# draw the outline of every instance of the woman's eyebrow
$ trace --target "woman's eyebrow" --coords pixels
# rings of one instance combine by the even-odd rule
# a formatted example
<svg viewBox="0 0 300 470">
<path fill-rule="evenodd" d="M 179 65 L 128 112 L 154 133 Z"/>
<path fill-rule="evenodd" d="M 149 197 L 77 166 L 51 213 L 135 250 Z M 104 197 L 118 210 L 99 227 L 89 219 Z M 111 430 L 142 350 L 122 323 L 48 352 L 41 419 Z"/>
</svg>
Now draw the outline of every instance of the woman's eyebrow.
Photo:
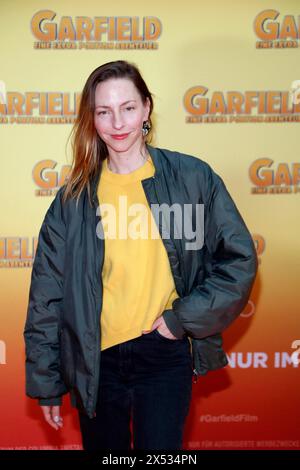
<svg viewBox="0 0 300 470">
<path fill-rule="evenodd" d="M 121 106 L 133 101 L 136 102 L 136 100 L 129 100 L 127 101 L 126 101 L 122 103 L 121 103 L 120 107 Z M 95 109 L 97 109 L 99 107 L 106 108 L 110 108 L 109 106 L 101 105 L 97 105 Z"/>
</svg>

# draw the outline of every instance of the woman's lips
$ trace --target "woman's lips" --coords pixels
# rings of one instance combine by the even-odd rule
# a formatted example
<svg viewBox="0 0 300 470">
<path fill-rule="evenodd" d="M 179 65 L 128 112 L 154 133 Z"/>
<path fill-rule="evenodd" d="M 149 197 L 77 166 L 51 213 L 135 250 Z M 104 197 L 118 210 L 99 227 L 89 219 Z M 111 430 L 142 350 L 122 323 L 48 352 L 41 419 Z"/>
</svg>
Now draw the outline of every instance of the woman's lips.
<svg viewBox="0 0 300 470">
<path fill-rule="evenodd" d="M 117 135 L 111 135 L 112 137 L 113 138 L 117 140 L 121 140 L 126 138 L 129 134 L 128 132 L 127 134 Z"/>
</svg>

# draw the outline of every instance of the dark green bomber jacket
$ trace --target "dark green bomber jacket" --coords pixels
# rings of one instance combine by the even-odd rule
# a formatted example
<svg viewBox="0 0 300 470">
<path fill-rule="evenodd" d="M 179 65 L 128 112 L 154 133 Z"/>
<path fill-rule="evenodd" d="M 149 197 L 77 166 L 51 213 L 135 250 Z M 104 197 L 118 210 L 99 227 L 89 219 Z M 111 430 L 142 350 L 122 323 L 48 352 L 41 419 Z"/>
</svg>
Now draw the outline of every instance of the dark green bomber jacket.
<svg viewBox="0 0 300 470">
<path fill-rule="evenodd" d="M 98 172 L 91 180 L 91 205 L 86 190 L 82 192 L 77 208 L 74 198 L 62 203 L 64 185 L 59 189 L 45 216 L 40 229 L 35 257 L 32 270 L 27 313 L 24 331 L 26 362 L 26 393 L 29 397 L 38 399 L 41 405 L 61 405 L 63 394 L 70 393 L 72 404 L 91 418 L 94 417 L 99 383 L 100 347 L 101 336 L 100 321 L 103 288 L 101 275 L 104 257 L 104 239 L 96 234 L 101 226 L 101 214 L 97 211 L 98 203 L 97 188 L 101 172 L 101 163 Z M 203 243 L 196 249 L 187 249 L 191 238 L 182 231 L 179 237 L 163 222 L 164 216 L 155 219 L 167 252 L 176 289 L 179 297 L 173 301 L 171 309 L 164 310 L 162 314 L 169 330 L 179 339 L 186 335 L 190 338 L 195 377 L 228 365 L 227 357 L 222 348 L 222 333 L 244 309 L 248 301 L 256 275 L 258 262 L 254 243 L 246 225 L 223 181 L 208 163 L 197 157 L 166 149 L 146 145 L 155 166 L 155 176 L 141 180 L 151 211 L 155 204 L 177 205 L 191 222 L 197 218 L 196 207 L 204 206 Z M 184 213 L 184 205 L 191 206 L 191 212 Z"/>
</svg>

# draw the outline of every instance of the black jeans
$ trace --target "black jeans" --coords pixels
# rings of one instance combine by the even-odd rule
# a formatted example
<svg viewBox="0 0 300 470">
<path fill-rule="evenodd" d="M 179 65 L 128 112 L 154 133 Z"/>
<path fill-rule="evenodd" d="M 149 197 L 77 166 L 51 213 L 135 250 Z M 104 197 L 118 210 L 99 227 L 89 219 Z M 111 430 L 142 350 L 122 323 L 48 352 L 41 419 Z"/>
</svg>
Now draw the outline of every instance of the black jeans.
<svg viewBox="0 0 300 470">
<path fill-rule="evenodd" d="M 158 331 L 154 331 L 106 349 L 101 352 L 99 389 L 96 412 L 96 417 L 90 418 L 79 412 L 80 428 L 84 450 L 109 450 L 113 449 L 130 450 L 133 442 L 133 450 L 180 450 L 182 446 L 183 431 L 191 400 L 193 371 L 192 364 L 192 358 L 188 336 L 181 339 L 169 339 L 161 335 Z M 131 428 L 133 432 L 133 439 L 131 435 Z"/>
</svg>

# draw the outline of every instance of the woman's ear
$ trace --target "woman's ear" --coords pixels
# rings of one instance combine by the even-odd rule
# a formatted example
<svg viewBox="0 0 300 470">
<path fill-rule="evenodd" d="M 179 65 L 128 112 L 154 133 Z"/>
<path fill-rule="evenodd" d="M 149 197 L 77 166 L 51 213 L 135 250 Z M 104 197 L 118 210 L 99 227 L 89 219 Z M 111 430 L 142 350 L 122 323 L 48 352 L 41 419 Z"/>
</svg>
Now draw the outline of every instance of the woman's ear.
<svg viewBox="0 0 300 470">
<path fill-rule="evenodd" d="M 146 110 L 145 120 L 148 120 L 149 119 L 150 109 L 150 101 L 148 97 L 146 98 L 146 102 L 144 106 L 145 106 Z"/>
</svg>

